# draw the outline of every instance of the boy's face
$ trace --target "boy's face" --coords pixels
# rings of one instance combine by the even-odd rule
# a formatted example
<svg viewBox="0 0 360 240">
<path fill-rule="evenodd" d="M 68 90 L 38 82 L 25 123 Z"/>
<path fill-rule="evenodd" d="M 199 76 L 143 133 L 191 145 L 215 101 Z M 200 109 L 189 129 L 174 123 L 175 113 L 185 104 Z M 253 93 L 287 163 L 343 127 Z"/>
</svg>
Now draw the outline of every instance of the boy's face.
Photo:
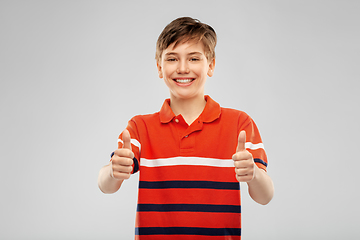
<svg viewBox="0 0 360 240">
<path fill-rule="evenodd" d="M 157 62 L 158 73 L 160 78 L 163 78 L 170 90 L 171 98 L 188 99 L 199 97 L 203 98 L 204 92 L 204 88 L 207 76 L 212 76 L 215 65 L 215 59 L 208 61 L 205 54 L 204 47 L 202 42 L 186 42 L 178 44 L 174 49 L 174 43 L 164 50 L 161 57 L 161 62 Z"/>
</svg>

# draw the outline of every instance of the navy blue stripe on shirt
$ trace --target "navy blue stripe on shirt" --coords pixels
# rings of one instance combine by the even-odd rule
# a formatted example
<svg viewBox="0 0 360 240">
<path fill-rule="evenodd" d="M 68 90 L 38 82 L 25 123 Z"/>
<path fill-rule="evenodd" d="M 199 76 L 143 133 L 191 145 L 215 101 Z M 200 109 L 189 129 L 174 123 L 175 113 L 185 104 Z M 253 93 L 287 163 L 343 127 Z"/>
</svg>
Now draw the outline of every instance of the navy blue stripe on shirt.
<svg viewBox="0 0 360 240">
<path fill-rule="evenodd" d="M 241 228 L 211 228 L 189 227 L 137 227 L 135 230 L 135 235 L 191 235 L 214 236 L 240 236 L 241 234 Z"/>
<path fill-rule="evenodd" d="M 140 212 L 206 212 L 227 213 L 241 213 L 241 206 L 237 205 L 221 205 L 199 204 L 138 204 L 137 211 Z"/>
<path fill-rule="evenodd" d="M 133 159 L 134 165 L 133 173 L 135 173 L 139 171 L 139 164 L 138 160 L 134 157 Z"/>
<path fill-rule="evenodd" d="M 204 181 L 140 181 L 139 184 L 139 188 L 150 189 L 159 189 L 180 188 L 184 188 L 189 189 L 193 188 L 206 189 L 212 189 L 233 190 L 239 190 L 240 186 L 239 182 L 224 182 Z"/>
<path fill-rule="evenodd" d="M 254 162 L 255 162 L 263 164 L 266 168 L 268 164 L 264 161 L 262 159 L 256 158 L 255 157 Z"/>
</svg>

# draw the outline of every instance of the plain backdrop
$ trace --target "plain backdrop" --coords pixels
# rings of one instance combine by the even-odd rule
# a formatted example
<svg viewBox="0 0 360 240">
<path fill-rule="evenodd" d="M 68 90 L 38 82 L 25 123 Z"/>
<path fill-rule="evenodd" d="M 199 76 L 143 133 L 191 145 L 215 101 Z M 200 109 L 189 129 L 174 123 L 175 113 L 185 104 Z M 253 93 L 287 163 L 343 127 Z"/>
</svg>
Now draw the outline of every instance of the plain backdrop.
<svg viewBox="0 0 360 240">
<path fill-rule="evenodd" d="M 125 182 L 118 193 L 107 195 L 98 190 L 97 178 L 100 168 L 108 163 L 111 153 L 117 146 L 117 138 L 132 116 L 159 111 L 164 99 L 169 97 L 168 88 L 158 77 L 154 58 L 156 40 L 165 25 L 179 16 L 191 16 L 214 27 L 218 35 L 215 75 L 207 80 L 206 93 L 223 106 L 243 110 L 253 117 L 261 132 L 269 160 L 268 173 L 275 183 L 275 196 L 270 204 L 263 206 L 252 201 L 247 192 L 246 184 L 242 184 L 242 234 L 244 240 L 273 239 L 360 239 L 359 206 L 360 62 L 360 1 L 340 0 L 205 1 L 186 0 L 180 1 L 87 1 L 34 1 L 0 0 L 0 157 L 1 161 L 0 176 L 0 239 L 133 239 L 136 207 L 138 173 Z"/>
</svg>

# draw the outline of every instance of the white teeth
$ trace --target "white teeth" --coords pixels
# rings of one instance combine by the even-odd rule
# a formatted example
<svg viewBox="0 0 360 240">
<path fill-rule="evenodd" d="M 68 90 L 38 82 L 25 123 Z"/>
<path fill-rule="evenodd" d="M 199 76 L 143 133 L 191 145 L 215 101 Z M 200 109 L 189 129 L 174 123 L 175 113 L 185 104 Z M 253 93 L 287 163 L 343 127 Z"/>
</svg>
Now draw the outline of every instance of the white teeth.
<svg viewBox="0 0 360 240">
<path fill-rule="evenodd" d="M 175 79 L 176 82 L 181 83 L 188 83 L 192 81 L 192 79 Z"/>
</svg>

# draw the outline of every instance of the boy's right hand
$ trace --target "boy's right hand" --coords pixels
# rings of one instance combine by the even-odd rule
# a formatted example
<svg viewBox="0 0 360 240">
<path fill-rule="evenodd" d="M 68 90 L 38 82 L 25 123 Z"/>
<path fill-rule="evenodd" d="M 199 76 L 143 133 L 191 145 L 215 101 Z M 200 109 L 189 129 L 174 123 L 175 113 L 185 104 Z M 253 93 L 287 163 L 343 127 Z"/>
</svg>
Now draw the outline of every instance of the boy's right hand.
<svg viewBox="0 0 360 240">
<path fill-rule="evenodd" d="M 121 180 L 128 179 L 130 178 L 133 167 L 132 168 L 133 162 L 134 154 L 132 151 L 131 144 L 131 140 L 130 133 L 125 129 L 122 134 L 123 146 L 123 147 L 114 151 L 114 154 L 111 159 L 111 176 L 116 179 Z"/>
</svg>

